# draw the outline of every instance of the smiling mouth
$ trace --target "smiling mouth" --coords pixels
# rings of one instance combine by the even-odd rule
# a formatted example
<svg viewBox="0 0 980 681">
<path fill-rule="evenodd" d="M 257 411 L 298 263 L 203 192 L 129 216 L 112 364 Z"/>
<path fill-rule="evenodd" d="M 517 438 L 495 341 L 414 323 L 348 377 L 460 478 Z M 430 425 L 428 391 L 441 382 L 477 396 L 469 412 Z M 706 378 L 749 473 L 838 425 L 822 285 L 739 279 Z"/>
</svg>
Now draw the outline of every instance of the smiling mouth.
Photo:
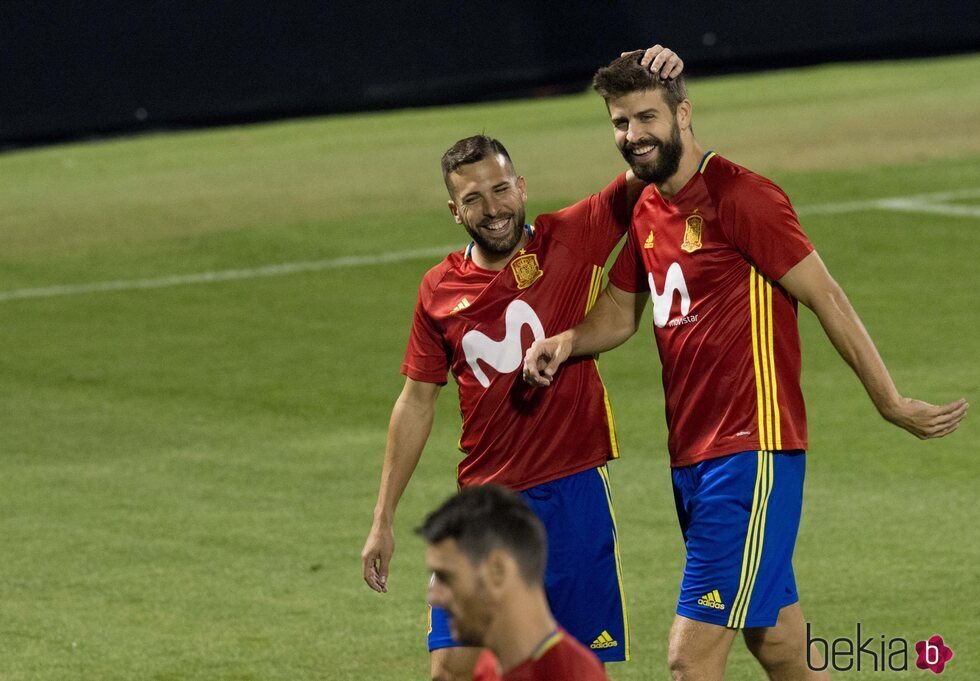
<svg viewBox="0 0 980 681">
<path fill-rule="evenodd" d="M 634 146 L 629 149 L 630 156 L 637 160 L 648 160 L 652 155 L 658 145 L 654 144 L 646 144 L 648 145 Z"/>
<path fill-rule="evenodd" d="M 482 229 L 493 234 L 501 234 L 507 231 L 511 218 L 509 217 L 504 217 L 488 223 L 482 226 Z"/>
</svg>

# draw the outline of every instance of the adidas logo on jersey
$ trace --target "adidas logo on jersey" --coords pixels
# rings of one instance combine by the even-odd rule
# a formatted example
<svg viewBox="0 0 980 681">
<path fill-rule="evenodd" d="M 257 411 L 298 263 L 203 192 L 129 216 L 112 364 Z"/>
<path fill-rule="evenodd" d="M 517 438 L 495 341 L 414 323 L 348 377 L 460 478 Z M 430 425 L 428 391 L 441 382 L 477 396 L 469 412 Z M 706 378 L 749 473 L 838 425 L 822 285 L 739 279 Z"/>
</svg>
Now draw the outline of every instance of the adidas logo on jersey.
<svg viewBox="0 0 980 681">
<path fill-rule="evenodd" d="M 590 646 L 591 649 L 604 649 L 618 646 L 618 642 L 612 638 L 608 631 L 604 630 L 592 643 Z"/>
<path fill-rule="evenodd" d="M 470 306 L 470 303 L 466 297 L 463 297 L 459 302 L 452 310 L 450 313 L 451 315 L 456 313 Z"/>
<path fill-rule="evenodd" d="M 707 593 L 698 599 L 697 603 L 702 606 L 720 610 L 724 610 L 725 608 L 718 590 L 714 590 Z"/>
</svg>

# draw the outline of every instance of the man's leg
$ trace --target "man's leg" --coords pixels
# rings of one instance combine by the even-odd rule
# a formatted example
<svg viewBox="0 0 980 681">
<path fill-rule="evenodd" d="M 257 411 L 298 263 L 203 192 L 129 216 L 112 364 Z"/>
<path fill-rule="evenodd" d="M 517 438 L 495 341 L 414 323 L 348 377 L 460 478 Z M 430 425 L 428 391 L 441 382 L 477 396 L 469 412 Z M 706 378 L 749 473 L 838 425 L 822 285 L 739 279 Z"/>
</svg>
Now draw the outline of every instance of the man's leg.
<svg viewBox="0 0 980 681">
<path fill-rule="evenodd" d="M 726 662 L 736 631 L 719 625 L 690 619 L 681 615 L 676 615 L 669 635 L 668 662 L 673 681 L 723 681 Z"/>
<path fill-rule="evenodd" d="M 743 630 L 746 645 L 763 667 L 771 681 L 813 681 L 829 679 L 829 673 L 825 671 L 818 672 L 809 668 L 807 661 L 807 644 L 805 620 L 798 602 L 781 608 L 775 626 L 771 627 L 747 628 Z M 818 667 L 823 667 L 823 660 L 817 648 L 812 646 L 810 652 L 812 663 Z"/>
<path fill-rule="evenodd" d="M 430 655 L 430 672 L 432 681 L 471 681 L 473 677 L 473 670 L 482 649 L 474 647 L 450 647 L 433 650 Z"/>
</svg>

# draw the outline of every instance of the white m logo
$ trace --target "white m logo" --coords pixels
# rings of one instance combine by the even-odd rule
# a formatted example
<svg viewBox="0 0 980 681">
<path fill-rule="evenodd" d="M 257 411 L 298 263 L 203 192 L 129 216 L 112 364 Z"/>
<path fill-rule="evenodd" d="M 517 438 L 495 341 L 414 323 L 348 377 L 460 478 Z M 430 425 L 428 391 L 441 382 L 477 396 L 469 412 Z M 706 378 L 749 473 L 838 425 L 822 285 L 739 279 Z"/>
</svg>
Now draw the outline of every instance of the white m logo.
<svg viewBox="0 0 980 681">
<path fill-rule="evenodd" d="M 664 328 L 668 321 L 675 291 L 680 293 L 681 301 L 680 310 L 682 315 L 686 316 L 690 308 L 690 297 L 681 267 L 676 261 L 668 268 L 665 279 L 664 289 L 662 293 L 658 293 L 652 273 L 648 273 L 648 281 L 653 303 L 653 317 L 655 325 L 659 328 Z"/>
<path fill-rule="evenodd" d="M 500 373 L 509 373 L 517 369 L 522 363 L 524 354 L 521 343 L 521 331 L 524 325 L 530 326 L 536 340 L 543 339 L 545 335 L 542 324 L 533 309 L 522 300 L 515 300 L 508 305 L 505 314 L 505 337 L 500 341 L 495 341 L 481 332 L 474 330 L 467 332 L 462 339 L 462 347 L 468 363 L 477 379 L 484 388 L 490 387 L 490 380 L 479 365 L 478 360 L 482 360 Z"/>
</svg>

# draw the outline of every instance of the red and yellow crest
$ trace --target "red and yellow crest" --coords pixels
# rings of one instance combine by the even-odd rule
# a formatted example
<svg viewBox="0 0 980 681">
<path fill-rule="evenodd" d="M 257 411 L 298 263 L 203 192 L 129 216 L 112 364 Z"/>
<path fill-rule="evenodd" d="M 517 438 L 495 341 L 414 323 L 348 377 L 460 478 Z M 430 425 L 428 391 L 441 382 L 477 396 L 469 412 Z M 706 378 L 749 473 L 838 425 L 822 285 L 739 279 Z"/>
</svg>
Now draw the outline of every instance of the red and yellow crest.
<svg viewBox="0 0 980 681">
<path fill-rule="evenodd" d="M 681 249 L 689 253 L 696 251 L 702 247 L 702 231 L 704 223 L 703 217 L 695 213 L 686 219 L 685 231 Z"/>
<path fill-rule="evenodd" d="M 518 289 L 526 289 L 543 276 L 543 270 L 540 269 L 536 254 L 531 253 L 519 256 L 513 260 L 510 264 Z"/>
</svg>

